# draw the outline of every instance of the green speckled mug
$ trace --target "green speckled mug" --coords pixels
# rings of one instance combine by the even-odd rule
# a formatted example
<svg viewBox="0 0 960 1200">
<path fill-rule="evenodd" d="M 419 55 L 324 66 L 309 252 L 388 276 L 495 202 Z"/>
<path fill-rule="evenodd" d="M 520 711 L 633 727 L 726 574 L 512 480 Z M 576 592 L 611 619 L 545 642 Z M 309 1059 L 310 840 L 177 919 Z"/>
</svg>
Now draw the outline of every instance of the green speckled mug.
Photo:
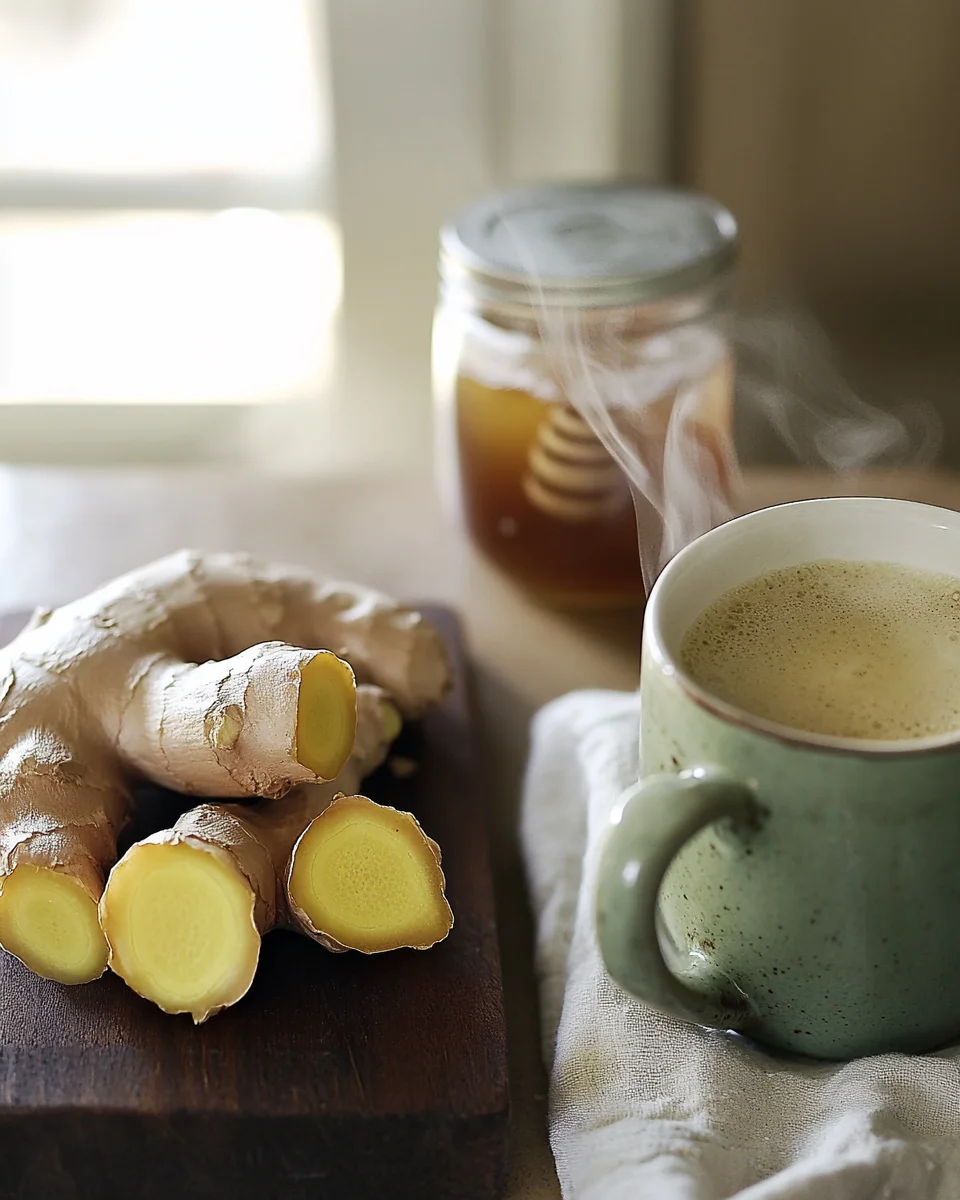
<svg viewBox="0 0 960 1200">
<path fill-rule="evenodd" d="M 772 1048 L 833 1060 L 890 1051 L 924 1052 L 960 1038 L 960 732 L 909 741 L 876 741 L 832 737 L 796 731 L 746 714 L 708 693 L 686 676 L 678 660 L 683 635 L 702 610 L 729 589 L 769 571 L 823 559 L 891 562 L 960 576 L 960 513 L 884 498 L 810 500 L 755 512 L 708 532 L 681 552 L 660 575 L 646 607 L 642 658 L 641 782 L 627 792 L 612 819 L 601 853 L 596 909 L 599 944 L 608 972 L 622 988 L 656 1009 L 699 1024 L 741 1032 Z"/>
</svg>

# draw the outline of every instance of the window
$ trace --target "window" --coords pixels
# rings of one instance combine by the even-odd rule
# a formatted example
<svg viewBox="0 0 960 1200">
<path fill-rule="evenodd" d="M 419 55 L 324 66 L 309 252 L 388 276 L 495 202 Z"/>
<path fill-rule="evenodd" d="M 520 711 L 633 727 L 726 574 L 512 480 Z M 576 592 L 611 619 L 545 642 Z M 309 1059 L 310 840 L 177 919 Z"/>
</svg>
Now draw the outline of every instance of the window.
<svg viewBox="0 0 960 1200">
<path fill-rule="evenodd" d="M 0 403 L 232 403 L 301 398 L 321 388 L 329 351 L 321 332 L 329 328 L 340 288 L 336 238 L 331 220 L 318 211 L 329 166 L 329 124 L 325 117 L 314 14 L 305 0 L 93 0 L 30 5 L 0 0 L 0 297 Z"/>
<path fill-rule="evenodd" d="M 252 457 L 282 466 L 322 467 L 335 443 L 339 461 L 422 462 L 429 458 L 429 324 L 435 290 L 436 234 L 442 219 L 483 190 L 536 177 L 658 170 L 663 71 L 644 68 L 666 61 L 665 0 L 303 0 L 0 0 L 0 458 L 51 461 Z M 628 136 L 638 112 L 647 148 L 631 155 Z M 639 94 L 638 78 L 651 81 L 655 99 Z"/>
</svg>

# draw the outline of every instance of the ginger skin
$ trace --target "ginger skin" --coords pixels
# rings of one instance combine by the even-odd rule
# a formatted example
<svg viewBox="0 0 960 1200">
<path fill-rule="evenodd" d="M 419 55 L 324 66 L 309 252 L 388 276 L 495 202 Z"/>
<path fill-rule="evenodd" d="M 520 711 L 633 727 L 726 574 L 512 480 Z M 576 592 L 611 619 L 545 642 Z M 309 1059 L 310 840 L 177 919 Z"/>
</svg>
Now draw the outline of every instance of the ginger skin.
<svg viewBox="0 0 960 1200">
<path fill-rule="evenodd" d="M 441 638 L 419 615 L 367 589 L 318 582 L 311 576 L 258 564 L 244 555 L 181 552 L 132 573 L 53 613 L 43 612 L 0 656 L 0 943 L 40 974 L 71 984 L 95 978 L 105 969 L 108 949 L 97 918 L 105 873 L 115 861 L 117 835 L 128 818 L 131 784 L 143 777 L 184 792 L 222 797 L 281 796 L 293 785 L 337 776 L 350 752 L 357 718 L 354 673 L 386 683 L 403 715 L 415 715 L 444 694 L 450 675 Z"/>
</svg>

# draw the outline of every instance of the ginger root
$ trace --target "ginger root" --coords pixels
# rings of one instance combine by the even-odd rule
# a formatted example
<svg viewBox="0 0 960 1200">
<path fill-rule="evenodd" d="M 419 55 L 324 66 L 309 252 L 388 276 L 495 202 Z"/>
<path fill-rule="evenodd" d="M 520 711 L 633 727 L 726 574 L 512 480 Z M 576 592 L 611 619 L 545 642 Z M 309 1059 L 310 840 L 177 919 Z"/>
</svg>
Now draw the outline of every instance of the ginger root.
<svg viewBox="0 0 960 1200">
<path fill-rule="evenodd" d="M 446 898 L 439 845 L 427 837 L 412 814 L 377 804 L 362 795 L 340 795 L 313 820 L 295 844 L 287 877 L 287 898 L 291 913 L 299 928 L 334 952 L 354 949 L 369 954 L 404 948 L 427 949 L 446 937 L 453 925 L 453 915 Z"/>
<path fill-rule="evenodd" d="M 117 834 L 128 819 L 131 783 L 143 777 L 183 792 L 223 797 L 282 796 L 293 785 L 335 777 L 350 753 L 357 721 L 355 675 L 386 685 L 403 715 L 415 715 L 444 695 L 450 672 L 441 638 L 419 615 L 368 589 L 319 582 L 311 576 L 258 564 L 245 555 L 181 552 L 132 573 L 55 612 L 42 612 L 0 655 L 0 944 L 38 973 L 71 984 L 95 978 L 106 968 L 107 946 L 97 918 L 105 873 L 115 860 Z M 230 893 L 226 883 L 217 892 L 229 909 Z"/>
<path fill-rule="evenodd" d="M 262 936 L 277 926 L 293 924 L 284 889 L 288 861 L 299 836 L 343 788 L 353 789 L 384 760 L 401 724 L 397 711 L 380 689 L 365 684 L 359 688 L 357 740 L 346 767 L 334 783 L 299 787 L 280 800 L 264 800 L 251 804 L 204 804 L 184 814 L 172 829 L 157 833 L 132 846 L 112 870 L 100 904 L 101 924 L 110 948 L 110 966 L 134 990 L 169 1013 L 189 1012 L 198 1023 L 242 998 L 254 979 Z"/>
</svg>

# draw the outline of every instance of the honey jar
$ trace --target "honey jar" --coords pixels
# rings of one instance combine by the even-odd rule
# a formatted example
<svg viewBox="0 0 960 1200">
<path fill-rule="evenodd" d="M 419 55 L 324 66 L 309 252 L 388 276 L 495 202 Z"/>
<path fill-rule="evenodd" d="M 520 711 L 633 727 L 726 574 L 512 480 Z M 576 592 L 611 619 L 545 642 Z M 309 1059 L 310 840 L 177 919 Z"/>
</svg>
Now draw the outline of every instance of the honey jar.
<svg viewBox="0 0 960 1200">
<path fill-rule="evenodd" d="M 666 540 L 661 514 L 667 445 L 679 429 L 716 473 L 720 491 L 731 476 L 732 361 L 721 318 L 736 253 L 736 222 L 722 206 L 696 193 L 636 184 L 546 185 L 488 197 L 460 214 L 441 231 L 440 298 L 434 322 L 433 363 L 438 475 L 443 497 L 484 554 L 522 585 L 555 603 L 592 606 L 632 602 L 645 593 L 637 533 L 655 560 Z M 609 435 L 618 437 L 635 469 L 630 480 L 608 451 Z"/>
</svg>

